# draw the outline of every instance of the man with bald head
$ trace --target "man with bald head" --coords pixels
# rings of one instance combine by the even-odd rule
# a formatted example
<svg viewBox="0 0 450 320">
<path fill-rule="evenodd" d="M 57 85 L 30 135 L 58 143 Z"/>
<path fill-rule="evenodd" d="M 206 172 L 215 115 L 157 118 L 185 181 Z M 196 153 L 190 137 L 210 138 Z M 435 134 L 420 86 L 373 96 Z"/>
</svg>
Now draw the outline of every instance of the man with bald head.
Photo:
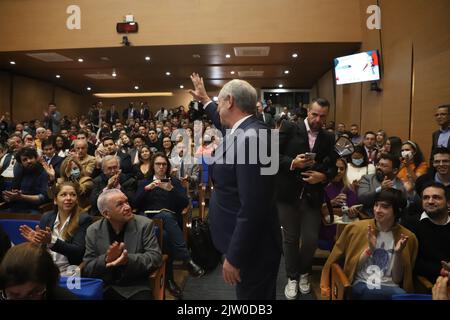
<svg viewBox="0 0 450 320">
<path fill-rule="evenodd" d="M 88 144 L 87 140 L 75 140 L 74 144 L 74 148 L 77 156 L 83 168 L 88 175 L 91 176 L 93 171 L 94 171 L 96 163 L 96 159 L 94 156 L 88 155 Z"/>
</svg>

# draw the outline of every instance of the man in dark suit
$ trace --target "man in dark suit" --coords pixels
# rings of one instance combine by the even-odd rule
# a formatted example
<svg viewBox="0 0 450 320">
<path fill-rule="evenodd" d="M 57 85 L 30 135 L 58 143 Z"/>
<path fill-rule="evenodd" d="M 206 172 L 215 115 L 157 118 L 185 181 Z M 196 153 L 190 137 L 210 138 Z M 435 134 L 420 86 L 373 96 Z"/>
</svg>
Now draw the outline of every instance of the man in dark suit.
<svg viewBox="0 0 450 320">
<path fill-rule="evenodd" d="M 450 149 L 450 105 L 440 105 L 437 109 L 435 116 L 437 124 L 440 126 L 440 129 L 432 133 L 432 146 L 431 151 L 432 151 L 439 146 L 444 147 Z M 430 158 L 430 166 L 432 163 L 432 158 Z"/>
<path fill-rule="evenodd" d="M 283 243 L 286 262 L 286 272 L 289 279 L 285 289 L 285 295 L 287 299 L 296 299 L 300 287 L 301 293 L 306 294 L 310 292 L 309 274 L 312 266 L 313 256 L 317 246 L 321 217 L 320 209 L 324 198 L 324 187 L 336 174 L 336 157 L 334 153 L 334 135 L 322 129 L 327 117 L 329 109 L 329 103 L 326 99 L 318 98 L 313 100 L 308 109 L 307 119 L 295 123 L 284 120 L 281 125 L 280 132 L 280 168 L 277 180 L 277 203 L 281 224 L 283 228 Z M 299 242 L 302 238 L 302 245 L 299 250 Z"/>
<path fill-rule="evenodd" d="M 117 110 L 116 111 L 116 106 L 113 104 L 112 104 L 110 109 L 106 111 L 106 119 L 105 119 L 107 123 L 111 124 L 115 124 L 117 119 L 119 119 L 119 114 Z"/>
<path fill-rule="evenodd" d="M 90 226 L 87 231 L 86 238 L 86 251 L 84 257 L 83 275 L 87 277 L 101 278 L 105 282 L 104 293 L 105 299 L 122 300 L 144 300 L 151 299 L 151 290 L 148 277 L 152 269 L 160 267 L 162 259 L 161 252 L 155 234 L 152 221 L 146 217 L 134 215 L 128 201 L 127 196 L 117 189 L 111 189 L 103 192 L 98 199 L 97 203 L 103 218 Z"/>
<path fill-rule="evenodd" d="M 43 154 L 42 158 L 47 164 L 52 166 L 55 171 L 55 175 L 57 179 L 60 175 L 60 168 L 64 158 L 60 157 L 55 153 L 56 149 L 53 140 L 51 140 L 47 139 L 42 142 L 42 146 Z"/>
<path fill-rule="evenodd" d="M 195 90 L 189 90 L 194 98 L 202 103 L 208 116 L 224 135 L 224 143 L 215 152 L 215 162 L 211 166 L 210 170 L 214 188 L 209 209 L 212 239 L 217 249 L 224 254 L 223 270 L 222 271 L 225 282 L 236 286 L 237 299 L 275 299 L 276 281 L 281 254 L 281 235 L 275 203 L 274 175 L 265 174 L 263 166 L 258 155 L 250 154 L 249 147 L 253 143 L 270 147 L 270 139 L 261 137 L 261 130 L 269 133 L 267 127 L 257 120 L 255 115 L 257 95 L 256 91 L 248 82 L 240 80 L 232 80 L 225 85 L 219 94 L 218 105 L 209 99 L 202 80 L 195 72 L 191 77 Z M 245 157 L 244 161 L 238 161 L 238 155 Z"/>
<path fill-rule="evenodd" d="M 125 122 L 128 119 L 138 119 L 139 117 L 139 110 L 136 108 L 135 108 L 133 103 L 130 103 L 128 108 L 127 108 L 122 112 L 122 116 Z"/>
<path fill-rule="evenodd" d="M 273 129 L 275 125 L 272 115 L 269 113 L 264 112 L 264 110 L 261 101 L 258 101 L 256 106 L 257 108 L 257 110 L 256 117 L 270 128 Z"/>
</svg>

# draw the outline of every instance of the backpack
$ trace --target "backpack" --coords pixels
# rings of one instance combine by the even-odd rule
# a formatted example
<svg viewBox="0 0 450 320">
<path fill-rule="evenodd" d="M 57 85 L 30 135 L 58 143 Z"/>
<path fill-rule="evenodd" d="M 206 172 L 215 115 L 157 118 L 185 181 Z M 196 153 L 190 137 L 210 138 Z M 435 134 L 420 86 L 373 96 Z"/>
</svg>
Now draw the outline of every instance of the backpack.
<svg viewBox="0 0 450 320">
<path fill-rule="evenodd" d="M 208 222 L 201 219 L 201 218 L 197 217 L 192 219 L 191 228 L 189 232 L 189 245 L 191 252 L 191 256 L 195 263 L 199 265 L 208 272 L 214 270 L 219 263 L 221 259 L 221 254 L 214 246 L 211 236 Z"/>
</svg>

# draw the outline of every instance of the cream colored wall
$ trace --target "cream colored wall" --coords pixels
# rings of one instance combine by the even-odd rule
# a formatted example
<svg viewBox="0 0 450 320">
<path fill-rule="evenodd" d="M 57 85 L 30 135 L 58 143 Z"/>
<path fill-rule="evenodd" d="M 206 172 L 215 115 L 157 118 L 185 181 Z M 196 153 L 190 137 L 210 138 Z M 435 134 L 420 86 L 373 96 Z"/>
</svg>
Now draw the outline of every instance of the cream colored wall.
<svg viewBox="0 0 450 320">
<path fill-rule="evenodd" d="M 133 14 L 139 25 L 139 32 L 128 36 L 134 46 L 190 44 L 295 42 L 351 42 L 360 41 L 361 37 L 359 26 L 359 0 L 284 0 L 272 1 L 250 0 L 170 0 L 158 1 L 126 0 L 76 0 L 1 0 L 0 5 L 0 30 L 9 30 L 2 35 L 0 43 L 0 51 L 8 51 L 121 46 L 122 35 L 116 33 L 116 23 L 121 22 L 125 14 Z M 77 4 L 81 10 L 81 30 L 67 30 L 66 21 L 69 16 L 66 12 L 67 6 Z"/>
<path fill-rule="evenodd" d="M 367 30 L 365 18 L 361 19 L 362 45 L 361 50 L 379 49 L 382 55 L 382 78 L 380 82 L 383 92 L 370 91 L 370 83 L 336 86 L 336 122 L 344 122 L 348 127 L 352 122 L 361 125 L 361 131 L 384 129 L 391 135 L 396 135 L 404 139 L 412 139 L 419 143 L 427 158 L 431 147 L 431 133 L 437 129 L 433 116 L 436 105 L 450 103 L 450 22 L 448 15 L 450 4 L 449 0 L 437 0 L 430 2 L 418 0 L 380 0 L 382 30 Z M 329 93 L 334 85 L 333 79 L 321 77 L 314 86 L 320 96 L 322 87 Z M 360 0 L 361 17 L 368 17 L 365 11 L 368 5 L 376 4 L 376 0 Z"/>
</svg>

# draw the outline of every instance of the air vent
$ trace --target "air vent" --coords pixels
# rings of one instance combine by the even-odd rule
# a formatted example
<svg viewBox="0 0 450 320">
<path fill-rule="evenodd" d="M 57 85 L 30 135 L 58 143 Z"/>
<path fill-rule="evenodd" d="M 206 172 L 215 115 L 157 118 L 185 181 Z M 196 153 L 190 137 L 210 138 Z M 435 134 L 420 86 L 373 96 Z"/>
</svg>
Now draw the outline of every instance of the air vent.
<svg viewBox="0 0 450 320">
<path fill-rule="evenodd" d="M 85 76 L 92 79 L 101 80 L 115 79 L 116 78 L 111 75 L 113 74 L 107 73 L 102 74 L 100 73 L 96 73 L 94 74 L 84 74 L 84 76 Z"/>
<path fill-rule="evenodd" d="M 264 73 L 264 71 L 238 71 L 238 73 L 239 77 L 243 78 L 252 77 L 263 77 Z"/>
<path fill-rule="evenodd" d="M 235 47 L 234 50 L 235 56 L 242 57 L 260 57 L 267 56 L 269 55 L 270 47 L 266 46 L 264 47 Z"/>
<path fill-rule="evenodd" d="M 25 54 L 33 58 L 46 62 L 67 62 L 72 61 L 74 60 L 70 58 L 57 53 L 51 52 L 46 52 L 42 53 L 31 53 Z"/>
</svg>

